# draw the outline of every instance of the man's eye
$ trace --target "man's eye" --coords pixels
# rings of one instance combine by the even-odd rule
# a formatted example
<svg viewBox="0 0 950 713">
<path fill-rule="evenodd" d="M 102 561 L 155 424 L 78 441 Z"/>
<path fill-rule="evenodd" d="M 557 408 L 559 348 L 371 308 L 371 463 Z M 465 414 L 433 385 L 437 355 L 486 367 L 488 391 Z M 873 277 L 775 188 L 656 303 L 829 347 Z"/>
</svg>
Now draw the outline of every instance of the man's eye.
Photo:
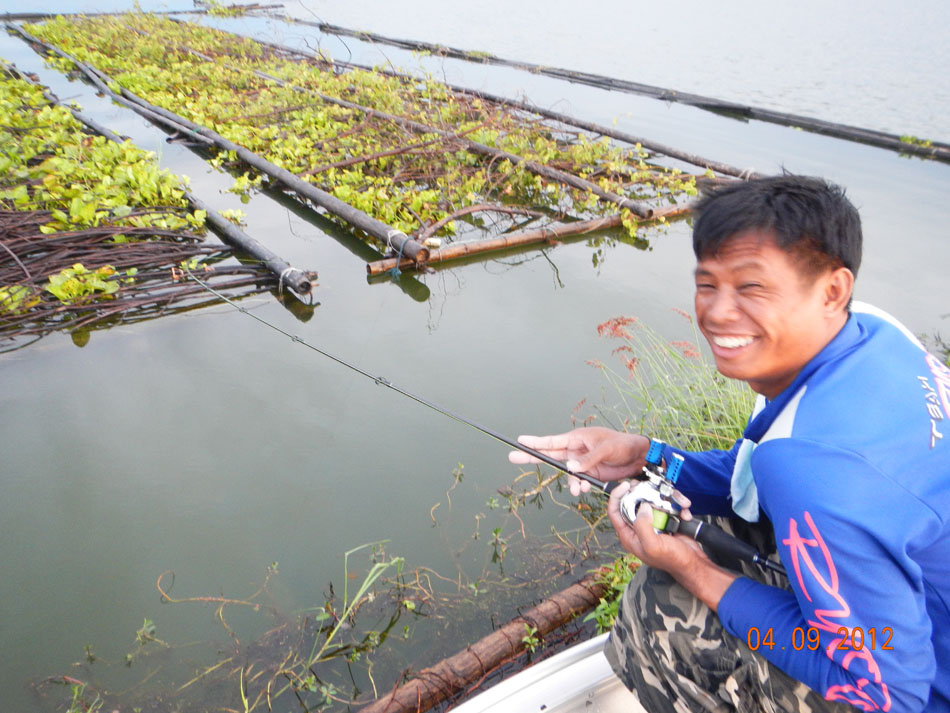
<svg viewBox="0 0 950 713">
<path fill-rule="evenodd" d="M 740 289 L 754 289 L 762 287 L 760 283 L 752 282 L 747 283 L 740 284 Z"/>
</svg>

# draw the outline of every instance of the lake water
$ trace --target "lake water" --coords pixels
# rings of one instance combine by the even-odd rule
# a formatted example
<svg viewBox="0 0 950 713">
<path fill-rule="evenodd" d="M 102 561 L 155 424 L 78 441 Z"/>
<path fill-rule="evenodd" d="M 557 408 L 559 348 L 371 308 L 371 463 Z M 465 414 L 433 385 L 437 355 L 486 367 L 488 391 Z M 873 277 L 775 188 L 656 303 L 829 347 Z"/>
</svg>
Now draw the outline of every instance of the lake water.
<svg viewBox="0 0 950 713">
<path fill-rule="evenodd" d="M 520 511 L 532 544 L 522 543 L 520 522 L 486 503 L 519 472 L 505 461 L 505 448 L 277 336 L 229 307 L 95 333 L 82 350 L 61 334 L 0 358 L 0 560 L 6 567 L 0 582 L 0 685 L 7 710 L 45 710 L 26 684 L 70 671 L 88 643 L 104 659 L 122 660 L 144 618 L 154 620 L 159 638 L 177 644 L 211 639 L 226 650 L 229 641 L 208 607 L 160 604 L 154 581 L 166 569 L 176 572 L 176 595 L 248 595 L 274 560 L 280 563 L 272 599 L 285 614 L 320 605 L 329 582 L 343 585 L 343 552 L 364 543 L 387 539 L 386 551 L 465 583 L 521 576 L 549 545 L 551 528 L 576 526 L 576 518 L 558 507 Z M 684 332 L 671 308 L 690 309 L 692 256 L 685 222 L 651 236 L 648 251 L 620 245 L 597 248 L 584 241 L 371 285 L 353 245 L 263 194 L 245 205 L 221 191 L 231 183 L 188 151 L 163 142 L 164 135 L 44 68 L 24 43 L 3 36 L 0 55 L 40 74 L 62 98 L 74 97 L 101 120 L 159 154 L 164 165 L 191 178 L 194 191 L 219 208 L 240 207 L 248 214 L 247 231 L 301 268 L 319 270 L 318 308 L 302 323 L 268 296 L 252 300 L 258 314 L 344 358 L 506 434 L 567 430 L 577 401 L 600 398 L 602 379 L 585 361 L 610 358 L 611 345 L 597 339 L 595 325 L 620 313 L 640 316 L 671 337 Z M 288 5 L 288 11 L 333 23 L 646 82 L 876 128 L 947 140 L 950 72 L 945 37 L 949 8 L 941 2 L 818 4 L 601 4 L 595 9 L 557 2 L 503 4 L 493 0 L 454 9 L 435 2 L 381 4 L 353 1 Z M 823 175 L 846 186 L 864 219 L 866 246 L 856 296 L 896 314 L 916 333 L 950 332 L 948 205 L 950 166 L 757 122 L 740 122 L 693 109 L 486 66 L 429 60 L 426 67 L 454 81 L 498 93 L 527 95 L 532 101 L 739 166 Z M 416 621 L 402 660 L 379 673 L 382 688 L 405 666 L 420 667 L 490 631 L 490 618 L 477 603 L 491 600 L 493 585 L 469 608 L 462 635 L 437 620 Z M 241 20 L 225 26 L 324 48 L 340 58 L 418 66 L 410 53 L 269 22 Z M 503 622 L 545 592 L 545 581 L 491 611 Z M 270 622 L 237 613 L 231 622 L 245 641 L 261 633 Z M 503 573 L 493 562 L 489 533 L 499 527 L 510 546 Z M 447 497 L 458 463 L 464 464 L 465 480 Z"/>
</svg>

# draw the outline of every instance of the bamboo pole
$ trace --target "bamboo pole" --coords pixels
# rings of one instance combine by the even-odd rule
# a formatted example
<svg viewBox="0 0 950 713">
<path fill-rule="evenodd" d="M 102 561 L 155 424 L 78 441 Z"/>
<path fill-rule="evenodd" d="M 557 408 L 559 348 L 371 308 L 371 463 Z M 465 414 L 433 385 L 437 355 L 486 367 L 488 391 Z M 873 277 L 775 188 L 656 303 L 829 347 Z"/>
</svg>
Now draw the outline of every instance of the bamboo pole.
<svg viewBox="0 0 950 713">
<path fill-rule="evenodd" d="M 205 211 L 207 215 L 207 222 L 225 241 L 259 261 L 278 278 L 278 290 L 282 289 L 284 285 L 289 285 L 297 294 L 309 294 L 312 288 L 312 280 L 317 273 L 306 273 L 294 267 L 278 256 L 257 240 L 249 235 L 215 211 L 193 194 L 186 191 L 186 198 L 196 209 Z"/>
<path fill-rule="evenodd" d="M 184 193 L 186 199 L 193 208 L 206 212 L 206 221 L 225 242 L 242 251 L 261 263 L 277 278 L 280 290 L 286 285 L 299 295 L 311 293 L 313 273 L 307 273 L 292 266 L 254 238 L 226 219 L 187 189 Z M 67 108 L 77 120 L 109 140 L 121 144 L 124 139 L 75 108 L 62 103 L 29 77 L 10 65 L 3 63 L 4 71 L 15 74 L 24 80 L 41 88 L 43 95 L 50 103 Z"/>
<path fill-rule="evenodd" d="M 97 88 L 108 96 L 124 98 L 134 106 L 130 107 L 154 121 L 212 143 L 220 149 L 231 151 L 244 162 L 288 187 L 299 195 L 383 242 L 392 249 L 409 258 L 416 264 L 425 264 L 429 255 L 428 248 L 388 225 L 357 209 L 298 177 L 289 171 L 272 163 L 255 153 L 231 141 L 214 131 L 163 108 L 153 105 L 123 87 L 119 95 L 107 86 L 110 79 L 97 69 L 81 62 L 62 50 L 40 40 L 16 25 L 6 25 L 29 41 L 45 48 L 75 63 Z"/>
<path fill-rule="evenodd" d="M 666 101 L 682 103 L 717 113 L 764 121 L 797 128 L 834 137 L 944 161 L 950 161 L 950 144 L 934 141 L 927 144 L 908 142 L 895 134 L 737 103 L 705 96 L 596 74 L 505 59 L 490 54 L 468 51 L 436 44 L 391 38 L 378 34 L 353 30 L 326 23 L 302 20 L 285 15 L 281 18 L 288 22 L 318 27 L 323 33 L 350 36 L 364 41 L 381 43 L 412 50 L 426 50 L 442 56 L 483 63 L 497 64 L 590 86 L 642 95 Z"/>
<path fill-rule="evenodd" d="M 436 264 L 473 255 L 478 255 L 514 247 L 549 242 L 559 238 L 580 235 L 603 229 L 615 228 L 622 224 L 622 215 L 614 214 L 606 217 L 568 223 L 562 223 L 547 227 L 529 230 L 480 241 L 458 243 L 430 252 L 429 265 Z M 388 258 L 366 264 L 368 276 L 380 275 L 397 267 L 401 270 L 411 269 L 413 265 L 411 261 Z M 686 214 L 692 209 L 692 204 L 684 204 L 654 211 L 654 215 L 646 220 L 651 223 Z"/>
<path fill-rule="evenodd" d="M 595 576 L 591 575 L 583 580 L 553 595 L 538 605 L 472 645 L 431 667 L 423 669 L 413 679 L 361 709 L 359 713 L 421 713 L 472 685 L 503 662 L 521 653 L 525 648 L 526 626 L 534 627 L 540 638 L 570 621 L 580 614 L 594 607 L 605 594 L 605 587 L 595 581 Z"/>
</svg>

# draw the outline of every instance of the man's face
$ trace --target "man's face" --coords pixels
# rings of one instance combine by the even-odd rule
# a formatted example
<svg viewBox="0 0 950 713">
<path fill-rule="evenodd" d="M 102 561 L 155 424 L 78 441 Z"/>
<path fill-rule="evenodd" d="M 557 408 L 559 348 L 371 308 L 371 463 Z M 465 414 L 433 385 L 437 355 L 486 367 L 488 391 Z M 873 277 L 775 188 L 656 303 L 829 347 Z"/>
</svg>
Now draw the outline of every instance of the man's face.
<svg viewBox="0 0 950 713">
<path fill-rule="evenodd" d="M 749 229 L 728 239 L 717 255 L 697 262 L 695 307 L 699 328 L 709 343 L 718 369 L 723 375 L 748 382 L 753 389 L 771 399 L 783 391 L 801 370 L 838 332 L 848 318 L 845 309 L 830 309 L 828 288 L 834 272 L 830 270 L 816 278 L 802 274 L 791 257 L 776 245 L 772 232 Z"/>
</svg>

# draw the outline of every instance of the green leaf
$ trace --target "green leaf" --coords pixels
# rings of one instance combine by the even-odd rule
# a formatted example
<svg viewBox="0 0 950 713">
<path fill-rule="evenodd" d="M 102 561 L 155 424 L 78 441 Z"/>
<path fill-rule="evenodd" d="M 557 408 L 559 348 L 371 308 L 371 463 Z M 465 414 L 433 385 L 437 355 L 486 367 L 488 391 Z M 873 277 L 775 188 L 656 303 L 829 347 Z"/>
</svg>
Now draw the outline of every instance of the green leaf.
<svg viewBox="0 0 950 713">
<path fill-rule="evenodd" d="M 18 314 L 26 311 L 31 307 L 39 302 L 39 297 L 31 297 L 32 291 L 27 287 L 23 285 L 13 285 L 0 288 L 0 312 L 9 312 L 14 314 Z"/>
</svg>

